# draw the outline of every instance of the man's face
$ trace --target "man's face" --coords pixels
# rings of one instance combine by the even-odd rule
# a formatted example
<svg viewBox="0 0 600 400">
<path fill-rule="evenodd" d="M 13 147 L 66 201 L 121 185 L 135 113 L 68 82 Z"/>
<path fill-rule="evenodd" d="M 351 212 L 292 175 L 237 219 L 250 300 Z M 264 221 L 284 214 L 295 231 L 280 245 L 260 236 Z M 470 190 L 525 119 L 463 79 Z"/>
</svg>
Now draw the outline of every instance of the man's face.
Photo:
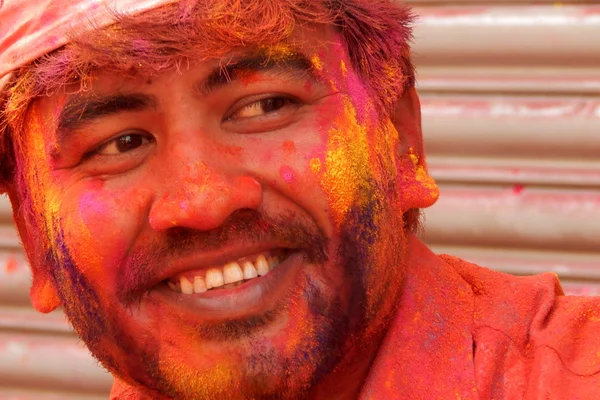
<svg viewBox="0 0 600 400">
<path fill-rule="evenodd" d="M 41 277 L 57 290 L 70 321 L 95 356 L 117 376 L 178 398 L 216 397 L 248 398 L 277 394 L 281 397 L 299 396 L 315 386 L 354 351 L 366 348 L 380 335 L 400 293 L 406 248 L 399 199 L 398 133 L 388 121 L 380 122 L 365 88 L 353 70 L 338 36 L 326 30 L 312 30 L 294 35 L 296 47 L 284 45 L 232 53 L 228 69 L 223 60 L 205 61 L 149 80 L 109 73 L 99 74 L 90 93 L 69 94 L 69 88 L 36 102 L 30 114 L 23 159 L 28 200 L 23 202 L 26 234 L 42 244 L 27 247 L 32 262 L 48 272 Z"/>
</svg>

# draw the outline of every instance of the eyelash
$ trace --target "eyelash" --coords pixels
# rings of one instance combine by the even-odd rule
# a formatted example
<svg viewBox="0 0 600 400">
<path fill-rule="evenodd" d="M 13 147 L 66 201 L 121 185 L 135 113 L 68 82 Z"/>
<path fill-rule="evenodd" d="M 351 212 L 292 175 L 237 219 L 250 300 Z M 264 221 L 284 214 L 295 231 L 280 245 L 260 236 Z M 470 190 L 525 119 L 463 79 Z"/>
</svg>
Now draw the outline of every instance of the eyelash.
<svg viewBox="0 0 600 400">
<path fill-rule="evenodd" d="M 154 138 L 145 132 L 132 131 L 123 133 L 104 142 L 85 154 L 82 158 L 84 161 L 94 156 L 101 156 L 100 153 L 113 143 L 115 143 L 121 139 L 129 136 L 136 137 L 140 137 L 144 140 L 148 140 L 148 144 L 154 142 Z M 138 146 L 130 151 L 126 151 L 121 153 L 115 154 L 102 155 L 106 157 L 115 156 L 122 156 L 133 152 L 139 148 Z"/>
<path fill-rule="evenodd" d="M 246 117 L 247 119 L 258 118 L 277 112 L 286 106 L 292 105 L 296 106 L 300 104 L 300 100 L 292 96 L 280 94 L 270 94 L 266 95 L 261 95 L 261 97 L 255 98 L 246 99 L 242 105 L 238 107 L 233 107 L 234 111 L 226 114 L 226 116 L 222 121 L 231 121 L 236 120 L 235 115 L 239 113 L 243 110 L 248 108 L 254 105 L 260 105 L 261 102 L 268 101 L 282 100 L 286 103 L 280 107 L 275 110 L 265 112 L 264 115 L 258 116 Z"/>
</svg>

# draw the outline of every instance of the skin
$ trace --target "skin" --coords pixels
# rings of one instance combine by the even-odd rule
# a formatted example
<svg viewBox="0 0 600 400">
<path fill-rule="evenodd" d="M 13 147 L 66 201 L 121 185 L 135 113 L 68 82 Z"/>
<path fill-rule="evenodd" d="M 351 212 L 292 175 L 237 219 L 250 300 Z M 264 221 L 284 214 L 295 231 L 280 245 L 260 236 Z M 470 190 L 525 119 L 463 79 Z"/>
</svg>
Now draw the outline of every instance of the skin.
<svg viewBox="0 0 600 400">
<path fill-rule="evenodd" d="M 58 141 L 57 118 L 74 95 L 69 88 L 33 103 L 20 160 L 26 186 L 8 188 L 16 219 L 33 270 L 32 302 L 44 313 L 61 305 L 91 352 L 119 379 L 154 397 L 195 398 L 356 398 L 359 392 L 401 292 L 408 255 L 401 217 L 407 210 L 427 207 L 435 201 L 438 193 L 423 167 L 418 97 L 412 89 L 399 99 L 392 115 L 380 122 L 365 87 L 354 73 L 338 34 L 324 27 L 295 32 L 290 43 L 309 59 L 319 61 L 314 80 L 306 75 L 252 71 L 203 96 L 192 90 L 222 59 L 193 64 L 186 70 L 165 72 L 150 80 L 109 73 L 99 73 L 92 90 L 98 96 L 135 93 L 154 96 L 155 105 L 104 116 L 70 131 L 67 140 Z M 181 307 L 164 299 L 155 285 L 172 265 L 187 259 L 200 263 L 206 258 L 223 257 L 277 247 L 293 248 L 299 256 L 297 266 L 273 280 L 254 308 Z M 134 142 L 121 153 L 114 140 L 125 135 Z M 293 101 L 264 102 L 282 96 Z"/>
</svg>

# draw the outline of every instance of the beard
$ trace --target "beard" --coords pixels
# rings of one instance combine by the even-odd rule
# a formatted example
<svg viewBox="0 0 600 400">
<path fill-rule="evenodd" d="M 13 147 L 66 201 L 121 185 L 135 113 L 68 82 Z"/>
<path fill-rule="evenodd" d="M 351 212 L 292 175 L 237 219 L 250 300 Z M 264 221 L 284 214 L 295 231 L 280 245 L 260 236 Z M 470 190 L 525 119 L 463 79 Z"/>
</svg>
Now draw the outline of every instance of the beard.
<svg viewBox="0 0 600 400">
<path fill-rule="evenodd" d="M 128 254 L 117 270 L 122 272 L 114 302 L 107 302 L 74 261 L 58 223 L 55 231 L 56 242 L 47 259 L 67 317 L 92 354 L 111 372 L 126 382 L 146 388 L 151 395 L 180 399 L 207 399 L 227 397 L 288 399 L 305 398 L 333 371 L 350 362 L 348 354 L 381 337 L 398 303 L 403 278 L 405 243 L 402 215 L 395 213 L 383 195 L 369 197 L 369 202 L 352 206 L 338 230 L 338 239 L 330 241 L 312 220 L 293 215 L 271 217 L 262 212 L 251 210 L 238 210 L 219 228 L 209 232 L 201 232 L 177 228 Z M 244 361 L 233 374 L 215 381 L 203 371 L 187 368 L 182 361 L 172 360 L 169 368 L 161 358 L 161 340 L 147 331 L 142 345 L 139 333 L 129 330 L 125 321 L 129 311 L 143 304 L 152 271 L 165 260 L 195 251 L 216 249 L 241 239 L 258 241 L 272 239 L 294 244 L 305 251 L 305 261 L 322 265 L 328 262 L 343 271 L 345 293 L 327 293 L 308 276 L 304 276 L 303 289 L 284 298 L 268 312 L 248 318 L 217 323 L 190 323 L 187 331 L 191 339 L 198 341 L 207 340 L 227 342 L 245 340 L 253 351 L 244 356 Z M 276 347 L 265 345 L 260 334 L 282 315 L 294 312 L 293 305 L 302 300 L 307 302 L 310 319 L 306 321 L 307 335 L 295 345 L 291 352 L 282 355 Z M 335 241 L 335 247 L 328 246 Z"/>
</svg>

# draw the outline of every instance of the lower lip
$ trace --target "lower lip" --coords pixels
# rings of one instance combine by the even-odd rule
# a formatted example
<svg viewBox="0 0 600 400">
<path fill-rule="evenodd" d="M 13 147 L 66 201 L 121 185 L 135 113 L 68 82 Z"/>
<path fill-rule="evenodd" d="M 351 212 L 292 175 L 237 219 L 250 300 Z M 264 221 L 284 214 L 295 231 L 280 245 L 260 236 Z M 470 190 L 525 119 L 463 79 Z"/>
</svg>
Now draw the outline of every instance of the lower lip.
<svg viewBox="0 0 600 400">
<path fill-rule="evenodd" d="M 167 305 L 185 312 L 189 312 L 203 320 L 215 322 L 230 319 L 238 319 L 261 314 L 269 310 L 294 287 L 297 274 L 302 267 L 304 258 L 301 253 L 296 252 L 291 254 L 282 262 L 267 274 L 261 277 L 255 278 L 234 288 L 228 289 L 211 290 L 200 294 L 184 294 L 173 291 L 165 285 L 161 285 L 150 294 L 151 298 Z"/>
</svg>

